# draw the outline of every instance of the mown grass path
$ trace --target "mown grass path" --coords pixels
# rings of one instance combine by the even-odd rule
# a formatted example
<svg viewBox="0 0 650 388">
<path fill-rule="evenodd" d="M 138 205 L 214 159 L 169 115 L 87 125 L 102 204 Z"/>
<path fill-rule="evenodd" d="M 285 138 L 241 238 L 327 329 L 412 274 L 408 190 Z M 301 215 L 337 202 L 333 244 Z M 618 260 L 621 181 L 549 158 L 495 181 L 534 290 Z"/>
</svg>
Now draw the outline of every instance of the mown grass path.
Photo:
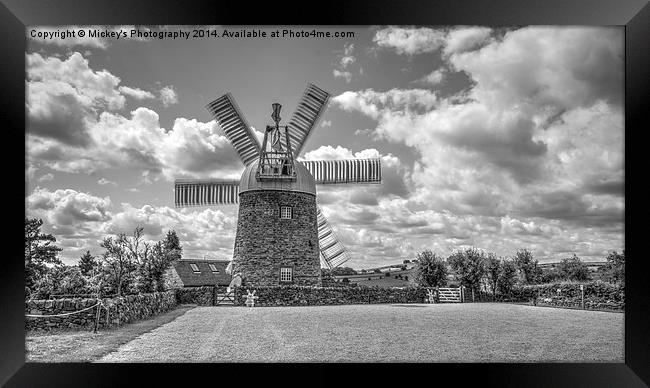
<svg viewBox="0 0 650 388">
<path fill-rule="evenodd" d="M 180 305 L 174 309 L 152 318 L 118 327 L 114 327 L 107 329 L 101 329 L 95 334 L 90 327 L 84 330 L 61 330 L 48 332 L 42 331 L 27 332 L 25 340 L 26 350 L 26 362 L 94 362 L 103 356 L 116 350 L 120 346 L 133 340 L 145 333 L 167 323 L 172 321 L 194 307 L 194 305 Z"/>
<path fill-rule="evenodd" d="M 623 362 L 623 314 L 489 303 L 469 304 L 414 304 L 246 308 L 240 307 L 197 307 L 169 322 L 123 345 L 99 361 L 106 362 L 229 362 L 250 361 L 273 362 L 348 362 L 352 361 L 369 362 L 441 362 L 448 361 L 471 362 L 552 362 L 556 361 L 595 362 Z"/>
</svg>

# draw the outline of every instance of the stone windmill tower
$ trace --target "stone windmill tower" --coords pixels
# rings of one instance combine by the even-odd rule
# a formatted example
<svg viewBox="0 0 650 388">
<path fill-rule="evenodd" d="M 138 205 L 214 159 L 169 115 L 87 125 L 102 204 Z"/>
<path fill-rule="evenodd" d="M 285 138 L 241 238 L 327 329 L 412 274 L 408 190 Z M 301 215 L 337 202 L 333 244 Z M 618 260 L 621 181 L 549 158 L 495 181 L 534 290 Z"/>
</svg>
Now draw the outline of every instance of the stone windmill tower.
<svg viewBox="0 0 650 388">
<path fill-rule="evenodd" d="M 307 139 L 328 104 L 330 94 L 309 83 L 288 125 L 280 125 L 281 104 L 273 104 L 273 125 L 267 125 L 261 147 L 230 93 L 226 94 L 206 106 L 236 150 L 245 166 L 240 181 L 216 179 L 202 180 L 175 180 L 175 206 L 202 206 L 240 203 L 232 266 L 233 273 L 240 273 L 246 283 L 257 285 L 295 284 L 300 285 L 321 285 L 320 264 L 333 268 L 347 261 L 350 257 L 316 203 L 316 184 L 381 183 L 381 159 L 364 159 L 313 161 L 297 161 Z"/>
</svg>

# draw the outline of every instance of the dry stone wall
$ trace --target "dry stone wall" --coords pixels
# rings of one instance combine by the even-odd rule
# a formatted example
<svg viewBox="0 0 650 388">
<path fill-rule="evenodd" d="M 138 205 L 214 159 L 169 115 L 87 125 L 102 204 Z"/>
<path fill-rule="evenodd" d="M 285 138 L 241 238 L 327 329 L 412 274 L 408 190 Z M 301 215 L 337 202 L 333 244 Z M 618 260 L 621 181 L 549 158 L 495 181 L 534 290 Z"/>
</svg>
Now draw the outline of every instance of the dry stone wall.
<svg viewBox="0 0 650 388">
<path fill-rule="evenodd" d="M 98 299 L 92 298 L 71 298 L 67 299 L 45 300 L 34 300 L 26 302 L 25 315 L 42 315 L 47 317 L 25 317 L 25 326 L 27 330 L 76 329 L 93 328 L 95 323 L 97 311 L 97 307 L 78 313 L 61 316 L 56 315 L 69 313 L 85 309 L 96 304 Z M 175 291 L 166 291 L 166 292 L 131 295 L 114 298 L 105 298 L 101 299 L 99 322 L 98 327 L 103 328 L 132 322 L 154 316 L 174 308 L 177 304 Z"/>
</svg>

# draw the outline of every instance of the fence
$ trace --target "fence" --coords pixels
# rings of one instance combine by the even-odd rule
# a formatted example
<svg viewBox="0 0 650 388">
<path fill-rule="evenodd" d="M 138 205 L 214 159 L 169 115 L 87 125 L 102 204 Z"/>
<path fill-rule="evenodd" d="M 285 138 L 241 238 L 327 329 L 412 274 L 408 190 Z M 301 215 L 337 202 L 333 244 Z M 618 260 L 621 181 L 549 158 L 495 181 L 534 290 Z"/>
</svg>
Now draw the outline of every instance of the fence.
<svg viewBox="0 0 650 388">
<path fill-rule="evenodd" d="M 453 288 L 446 288 L 436 287 L 437 299 L 437 303 L 460 303 L 464 301 L 463 294 L 463 287 Z"/>
</svg>

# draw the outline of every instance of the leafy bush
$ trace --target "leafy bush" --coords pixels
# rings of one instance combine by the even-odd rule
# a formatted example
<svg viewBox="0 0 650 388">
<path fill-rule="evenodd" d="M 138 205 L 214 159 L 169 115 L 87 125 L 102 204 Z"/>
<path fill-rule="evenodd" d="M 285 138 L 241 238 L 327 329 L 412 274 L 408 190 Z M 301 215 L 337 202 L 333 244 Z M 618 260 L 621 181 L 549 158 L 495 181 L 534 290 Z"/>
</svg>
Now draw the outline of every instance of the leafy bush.
<svg viewBox="0 0 650 388">
<path fill-rule="evenodd" d="M 608 255 L 606 259 L 608 264 L 602 268 L 602 271 L 605 272 L 605 278 L 611 282 L 618 283 L 625 283 L 625 250 L 620 254 L 615 251 Z"/>
<path fill-rule="evenodd" d="M 458 278 L 462 284 L 470 290 L 479 291 L 480 283 L 486 272 L 486 255 L 481 251 L 474 248 L 469 248 L 465 250 L 453 253 L 448 259 L 449 264 L 456 272 Z"/>
<path fill-rule="evenodd" d="M 48 299 L 54 295 L 70 295 L 91 294 L 95 292 L 90 284 L 89 279 L 83 276 L 80 269 L 76 266 L 57 265 L 49 270 L 45 275 L 36 282 L 34 290 L 30 296 L 31 299 Z"/>
<path fill-rule="evenodd" d="M 418 262 L 416 274 L 416 279 L 419 285 L 429 287 L 444 286 L 446 283 L 448 270 L 445 262 L 433 252 L 429 250 L 426 250 L 417 254 Z"/>
<path fill-rule="evenodd" d="M 517 251 L 513 259 L 522 277 L 522 282 L 525 284 L 534 284 L 538 283 L 541 275 L 541 269 L 538 265 L 538 261 L 534 259 L 531 251 L 526 249 L 522 249 Z"/>
<path fill-rule="evenodd" d="M 568 280 L 585 281 L 590 280 L 590 276 L 589 271 L 586 265 L 574 254 L 572 258 L 566 258 L 561 261 L 559 267 L 559 274 L 561 279 Z"/>
</svg>

